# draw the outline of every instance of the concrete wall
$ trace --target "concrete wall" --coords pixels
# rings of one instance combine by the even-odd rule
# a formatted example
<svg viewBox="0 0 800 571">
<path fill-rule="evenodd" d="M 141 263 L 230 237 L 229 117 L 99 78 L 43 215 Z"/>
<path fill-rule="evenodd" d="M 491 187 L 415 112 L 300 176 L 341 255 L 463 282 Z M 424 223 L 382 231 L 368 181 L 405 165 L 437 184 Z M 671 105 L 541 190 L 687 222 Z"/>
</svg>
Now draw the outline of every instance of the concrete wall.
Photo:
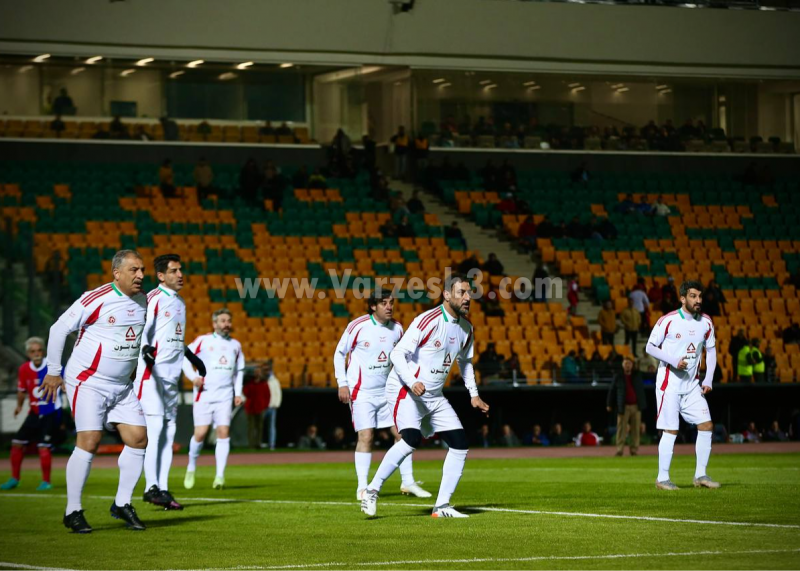
<svg viewBox="0 0 800 571">
<path fill-rule="evenodd" d="M 583 5 L 560 3 L 528 3 L 494 0 L 420 0 L 412 12 L 393 16 L 389 4 L 382 0 L 229 0 L 193 0 L 189 6 L 184 0 L 140 0 L 108 3 L 95 0 L 0 0 L 0 50 L 35 53 L 45 48 L 83 55 L 104 51 L 108 55 L 185 58 L 199 56 L 268 61 L 326 61 L 332 63 L 389 63 L 421 66 L 572 71 L 747 76 L 800 77 L 800 14 L 785 12 L 702 10 L 654 7 Z"/>
</svg>

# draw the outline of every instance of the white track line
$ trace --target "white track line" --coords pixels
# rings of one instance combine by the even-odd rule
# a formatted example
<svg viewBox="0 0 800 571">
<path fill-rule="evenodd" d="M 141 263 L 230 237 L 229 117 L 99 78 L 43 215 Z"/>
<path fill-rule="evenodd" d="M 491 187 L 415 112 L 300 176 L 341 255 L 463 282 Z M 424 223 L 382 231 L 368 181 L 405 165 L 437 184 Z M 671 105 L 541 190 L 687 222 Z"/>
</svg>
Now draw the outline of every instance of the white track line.
<svg viewBox="0 0 800 571">
<path fill-rule="evenodd" d="M 443 564 L 521 562 L 549 561 L 611 560 L 616 559 L 639 558 L 682 557 L 704 555 L 734 555 L 755 554 L 798 553 L 800 549 L 778 549 L 774 550 L 717 551 L 670 552 L 664 553 L 642 553 L 620 554 L 575 556 L 538 556 L 515 558 L 478 558 L 411 560 L 372 562 L 333 562 L 279 566 L 241 566 L 226 568 L 232 571 L 249 569 L 266 570 L 281 570 L 336 567 L 370 567 L 402 565 L 427 565 L 437 563 Z"/>
<path fill-rule="evenodd" d="M 689 523 L 693 524 L 748 527 L 758 527 L 788 529 L 800 529 L 800 525 L 794 524 L 782 524 L 754 522 L 721 521 L 671 518 L 644 516 L 553 511 L 533 510 L 472 506 L 461 506 L 462 508 L 486 512 L 573 517 L 586 518 L 600 518 L 675 523 Z M 358 502 L 322 501 L 278 500 L 207 497 L 180 498 L 185 501 L 232 503 L 280 504 L 293 505 L 314 505 L 355 507 Z M 66 498 L 66 495 L 50 494 L 38 494 L 11 493 L 0 494 L 0 498 L 35 498 L 39 499 L 54 498 Z M 433 508 L 433 504 L 423 504 L 399 502 L 383 502 L 379 505 L 396 507 Z M 86 496 L 92 499 L 113 500 L 115 496 Z"/>
<path fill-rule="evenodd" d="M 46 567 L 42 566 L 37 566 L 15 563 L 8 562 L 4 562 L 0 561 L 0 568 L 6 568 L 26 570 L 43 571 L 71 571 L 63 568 Z"/>
</svg>

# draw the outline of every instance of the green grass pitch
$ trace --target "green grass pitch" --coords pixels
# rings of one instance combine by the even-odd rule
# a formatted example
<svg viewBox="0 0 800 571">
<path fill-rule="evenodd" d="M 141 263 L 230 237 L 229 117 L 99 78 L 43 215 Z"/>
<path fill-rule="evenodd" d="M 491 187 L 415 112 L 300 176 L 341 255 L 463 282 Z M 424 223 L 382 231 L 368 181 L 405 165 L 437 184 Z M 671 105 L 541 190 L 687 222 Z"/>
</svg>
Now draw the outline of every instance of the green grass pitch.
<svg viewBox="0 0 800 571">
<path fill-rule="evenodd" d="M 35 493 L 38 476 L 31 461 L 18 490 L 0 493 L 0 568 L 137 569 L 354 569 L 796 569 L 800 567 L 800 454 L 712 455 L 710 474 L 724 484 L 720 490 L 692 489 L 693 456 L 675 456 L 671 478 L 683 489 L 673 493 L 655 490 L 656 457 L 504 460 L 469 460 L 453 504 L 471 514 L 470 520 L 431 519 L 431 501 L 400 496 L 398 474 L 387 482 L 378 505 L 378 518 L 367 520 L 355 500 L 355 473 L 351 464 L 230 466 L 226 475 L 229 487 L 221 492 L 212 490 L 213 468 L 199 467 L 196 487 L 189 492 L 182 487 L 183 469 L 172 470 L 172 492 L 187 506 L 183 512 L 164 512 L 140 501 L 144 484 L 141 480 L 133 502 L 149 530 L 139 533 L 129 531 L 107 514 L 116 488 L 116 470 L 94 469 L 83 497 L 87 518 L 96 531 L 88 536 L 71 535 L 60 523 L 65 503 L 64 470 L 56 471 L 53 492 Z M 415 462 L 415 473 L 435 495 L 440 477 L 441 462 Z"/>
</svg>

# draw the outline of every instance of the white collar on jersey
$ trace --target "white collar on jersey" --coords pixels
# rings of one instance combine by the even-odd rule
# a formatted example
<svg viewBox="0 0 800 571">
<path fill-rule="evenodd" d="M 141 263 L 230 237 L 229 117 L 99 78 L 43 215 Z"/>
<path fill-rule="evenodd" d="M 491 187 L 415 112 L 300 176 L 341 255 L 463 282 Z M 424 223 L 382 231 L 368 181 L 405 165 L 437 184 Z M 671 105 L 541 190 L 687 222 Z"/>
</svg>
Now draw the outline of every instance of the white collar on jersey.
<svg viewBox="0 0 800 571">
<path fill-rule="evenodd" d="M 682 308 L 679 308 L 678 311 L 679 315 L 683 318 L 682 319 L 686 320 L 690 319 L 683 313 Z M 701 319 L 701 314 L 696 314 L 694 315 L 690 314 L 691 319 L 698 321 Z"/>
<path fill-rule="evenodd" d="M 386 323 L 382 324 L 380 323 L 375 319 L 373 314 L 370 314 L 369 316 L 373 324 L 379 327 L 390 327 L 390 324 L 393 323 L 393 319 L 389 319 Z"/>
<path fill-rule="evenodd" d="M 28 364 L 31 370 L 35 372 L 39 372 L 45 368 L 46 367 L 47 367 L 46 359 L 43 359 L 43 360 L 40 366 L 36 367 L 33 363 L 33 361 L 29 361 Z"/>
<path fill-rule="evenodd" d="M 171 297 L 177 295 L 177 292 L 176 292 L 162 283 L 160 284 L 156 287 L 164 293 Z"/>
</svg>

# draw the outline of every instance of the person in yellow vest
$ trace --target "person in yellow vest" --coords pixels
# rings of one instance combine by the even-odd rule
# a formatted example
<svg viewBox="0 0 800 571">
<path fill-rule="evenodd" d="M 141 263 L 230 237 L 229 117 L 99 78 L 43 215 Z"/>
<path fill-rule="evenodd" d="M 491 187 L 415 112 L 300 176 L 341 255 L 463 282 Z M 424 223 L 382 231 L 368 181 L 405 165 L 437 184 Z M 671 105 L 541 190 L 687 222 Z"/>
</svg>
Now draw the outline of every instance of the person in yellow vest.
<svg viewBox="0 0 800 571">
<path fill-rule="evenodd" d="M 409 153 L 410 140 L 407 134 L 406 134 L 404 126 L 399 126 L 398 131 L 391 139 L 391 142 L 394 146 L 395 164 L 395 178 L 402 180 L 404 180 L 407 172 L 407 161 Z"/>
<path fill-rule="evenodd" d="M 750 341 L 746 341 L 745 345 L 740 349 L 737 358 L 737 370 L 739 382 L 752 382 L 753 370 L 753 366 L 750 354 L 752 350 Z"/>
<path fill-rule="evenodd" d="M 424 134 L 420 132 L 416 136 L 413 142 L 414 175 L 414 183 L 420 180 L 427 166 L 429 149 L 429 140 Z"/>
<path fill-rule="evenodd" d="M 751 344 L 750 361 L 752 361 L 754 382 L 760 383 L 765 381 L 765 372 L 766 368 L 763 355 L 759 347 L 760 343 L 760 339 L 752 339 Z"/>
</svg>

